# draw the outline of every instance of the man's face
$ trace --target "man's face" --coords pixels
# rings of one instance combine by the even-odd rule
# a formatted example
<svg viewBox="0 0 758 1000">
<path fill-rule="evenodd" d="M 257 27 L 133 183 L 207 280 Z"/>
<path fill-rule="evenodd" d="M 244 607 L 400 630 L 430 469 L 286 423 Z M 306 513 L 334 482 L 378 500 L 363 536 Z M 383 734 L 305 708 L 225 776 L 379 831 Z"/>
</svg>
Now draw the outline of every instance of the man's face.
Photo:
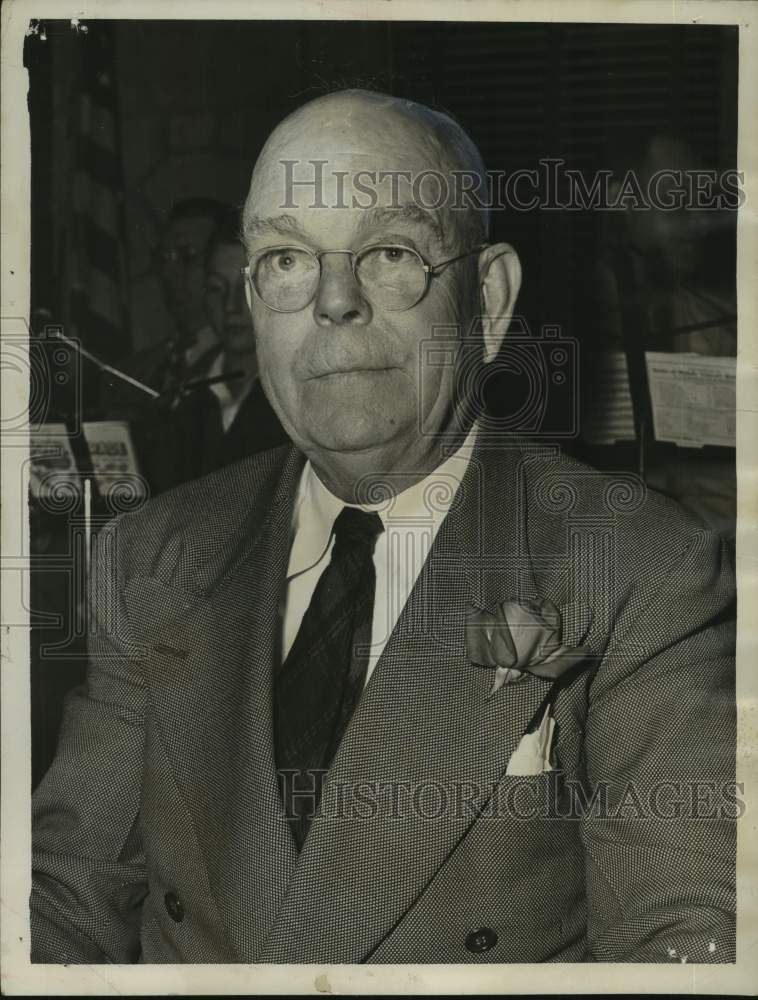
<svg viewBox="0 0 758 1000">
<path fill-rule="evenodd" d="M 214 222 L 208 217 L 191 217 L 172 221 L 165 230 L 161 244 L 161 267 L 160 274 L 167 306 L 182 334 L 192 333 L 206 324 L 208 320 L 205 303 L 205 275 L 204 254 L 210 236 L 214 229 Z"/>
<path fill-rule="evenodd" d="M 306 452 L 359 452 L 379 448 L 389 460 L 420 451 L 425 435 L 430 439 L 450 425 L 454 379 L 453 364 L 422 364 L 422 345 L 438 326 L 458 325 L 473 294 L 462 278 L 470 272 L 472 261 L 457 262 L 430 280 L 425 298 L 407 311 L 391 311 L 370 300 L 353 275 L 348 254 L 330 253 L 321 258 L 321 277 L 314 299 L 297 312 L 277 313 L 250 293 L 262 381 L 273 406 L 292 439 Z M 265 226 L 249 229 L 248 248 L 252 261 L 261 248 L 282 245 L 313 250 L 357 250 L 373 243 L 399 244 L 418 250 L 427 262 L 436 263 L 468 248 L 456 248 L 452 227 L 437 215 L 403 211 L 391 206 L 410 203 L 410 188 L 395 198 L 388 184 L 377 186 L 377 203 L 372 210 L 351 206 L 356 172 L 407 169 L 418 171 L 434 167 L 407 122 L 388 122 L 386 130 L 365 126 L 362 120 L 330 122 L 328 110 L 317 109 L 271 147 L 257 165 L 246 209 L 246 233 L 251 216 L 265 221 Z M 316 207 L 313 188 L 296 187 L 289 194 L 296 207 L 285 207 L 284 170 L 279 160 L 296 160 L 295 179 L 314 176 L 308 160 L 328 160 L 324 168 L 323 208 Z M 335 173 L 343 175 L 344 194 L 338 199 Z M 340 201 L 350 207 L 334 207 Z"/>
<path fill-rule="evenodd" d="M 215 333 L 226 351 L 233 354 L 250 353 L 255 350 L 255 341 L 251 317 L 246 301 L 242 268 L 248 263 L 244 249 L 240 243 L 222 243 L 215 246 L 207 261 L 206 276 L 206 302 L 209 319 Z"/>
</svg>

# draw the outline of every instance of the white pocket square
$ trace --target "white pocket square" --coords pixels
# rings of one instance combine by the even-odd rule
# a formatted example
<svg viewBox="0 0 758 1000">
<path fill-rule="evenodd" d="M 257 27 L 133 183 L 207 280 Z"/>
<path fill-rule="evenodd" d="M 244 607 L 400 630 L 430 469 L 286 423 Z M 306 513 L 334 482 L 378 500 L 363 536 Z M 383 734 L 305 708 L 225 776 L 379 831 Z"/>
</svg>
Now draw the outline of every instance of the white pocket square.
<svg viewBox="0 0 758 1000">
<path fill-rule="evenodd" d="M 506 771 L 506 776 L 527 776 L 536 775 L 552 770 L 550 763 L 550 753 L 555 721 L 550 715 L 550 705 L 548 704 L 539 727 L 534 733 L 525 733 L 509 760 Z"/>
</svg>

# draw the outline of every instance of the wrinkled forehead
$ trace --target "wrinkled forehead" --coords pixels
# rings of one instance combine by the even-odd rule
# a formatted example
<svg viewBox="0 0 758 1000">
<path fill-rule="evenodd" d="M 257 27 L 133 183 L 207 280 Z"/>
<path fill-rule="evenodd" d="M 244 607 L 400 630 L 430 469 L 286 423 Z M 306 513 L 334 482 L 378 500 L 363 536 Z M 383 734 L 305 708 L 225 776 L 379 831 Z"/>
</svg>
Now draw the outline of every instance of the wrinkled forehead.
<svg viewBox="0 0 758 1000">
<path fill-rule="evenodd" d="M 444 169 L 450 153 L 427 125 L 391 109 L 380 109 L 356 101 L 338 102 L 303 110 L 281 124 L 268 139 L 253 172 L 252 189 L 259 198 L 268 193 L 269 186 L 281 180 L 282 163 L 287 161 L 303 164 L 316 160 L 325 162 L 330 171 L 354 172 L 360 170 L 407 172 Z"/>
<path fill-rule="evenodd" d="M 367 128 L 362 121 L 350 128 L 325 119 L 318 124 L 304 122 L 281 135 L 274 134 L 256 163 L 244 212 L 244 230 L 247 243 L 279 221 L 288 226 L 315 230 L 320 236 L 345 239 L 358 232 L 368 237 L 394 222 L 402 231 L 414 226 L 439 240 L 447 225 L 450 166 L 445 149 L 422 129 L 413 130 L 408 122 L 384 115 L 379 127 Z"/>
</svg>

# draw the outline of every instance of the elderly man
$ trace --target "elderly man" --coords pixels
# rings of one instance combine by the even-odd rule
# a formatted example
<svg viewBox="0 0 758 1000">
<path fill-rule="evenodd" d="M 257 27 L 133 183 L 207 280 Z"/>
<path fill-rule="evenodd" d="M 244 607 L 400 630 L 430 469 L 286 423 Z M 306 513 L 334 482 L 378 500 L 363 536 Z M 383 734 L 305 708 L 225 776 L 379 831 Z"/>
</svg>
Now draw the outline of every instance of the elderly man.
<svg viewBox="0 0 758 1000">
<path fill-rule="evenodd" d="M 734 957 L 734 821 L 733 580 L 718 539 L 632 480 L 613 482 L 547 448 L 497 434 L 475 410 L 478 380 L 496 360 L 519 288 L 519 261 L 509 245 L 487 245 L 484 213 L 433 202 L 433 174 L 484 173 L 475 147 L 450 118 L 409 102 L 363 92 L 342 92 L 306 104 L 273 131 L 256 165 L 244 214 L 251 305 L 263 388 L 295 446 L 276 449 L 166 494 L 101 535 L 93 598 L 98 609 L 88 686 L 70 699 L 56 761 L 36 794 L 32 929 L 35 960 L 63 962 L 355 962 L 732 961 Z"/>
</svg>

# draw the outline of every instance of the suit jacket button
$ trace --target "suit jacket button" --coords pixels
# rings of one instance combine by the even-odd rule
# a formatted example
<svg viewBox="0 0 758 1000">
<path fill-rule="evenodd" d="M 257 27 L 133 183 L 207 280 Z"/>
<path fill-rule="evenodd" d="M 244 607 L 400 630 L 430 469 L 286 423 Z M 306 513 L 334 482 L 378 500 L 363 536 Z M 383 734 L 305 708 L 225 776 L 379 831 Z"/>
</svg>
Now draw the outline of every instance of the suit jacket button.
<svg viewBox="0 0 758 1000">
<path fill-rule="evenodd" d="M 182 902 L 176 894 L 172 892 L 166 892 L 164 899 L 165 907 L 171 919 L 178 923 L 181 922 L 184 916 L 184 906 Z"/>
<path fill-rule="evenodd" d="M 493 948 L 496 944 L 498 940 L 498 935 L 492 928 L 483 927 L 470 932 L 467 936 L 465 944 L 467 949 L 473 953 L 483 953 Z"/>
</svg>

